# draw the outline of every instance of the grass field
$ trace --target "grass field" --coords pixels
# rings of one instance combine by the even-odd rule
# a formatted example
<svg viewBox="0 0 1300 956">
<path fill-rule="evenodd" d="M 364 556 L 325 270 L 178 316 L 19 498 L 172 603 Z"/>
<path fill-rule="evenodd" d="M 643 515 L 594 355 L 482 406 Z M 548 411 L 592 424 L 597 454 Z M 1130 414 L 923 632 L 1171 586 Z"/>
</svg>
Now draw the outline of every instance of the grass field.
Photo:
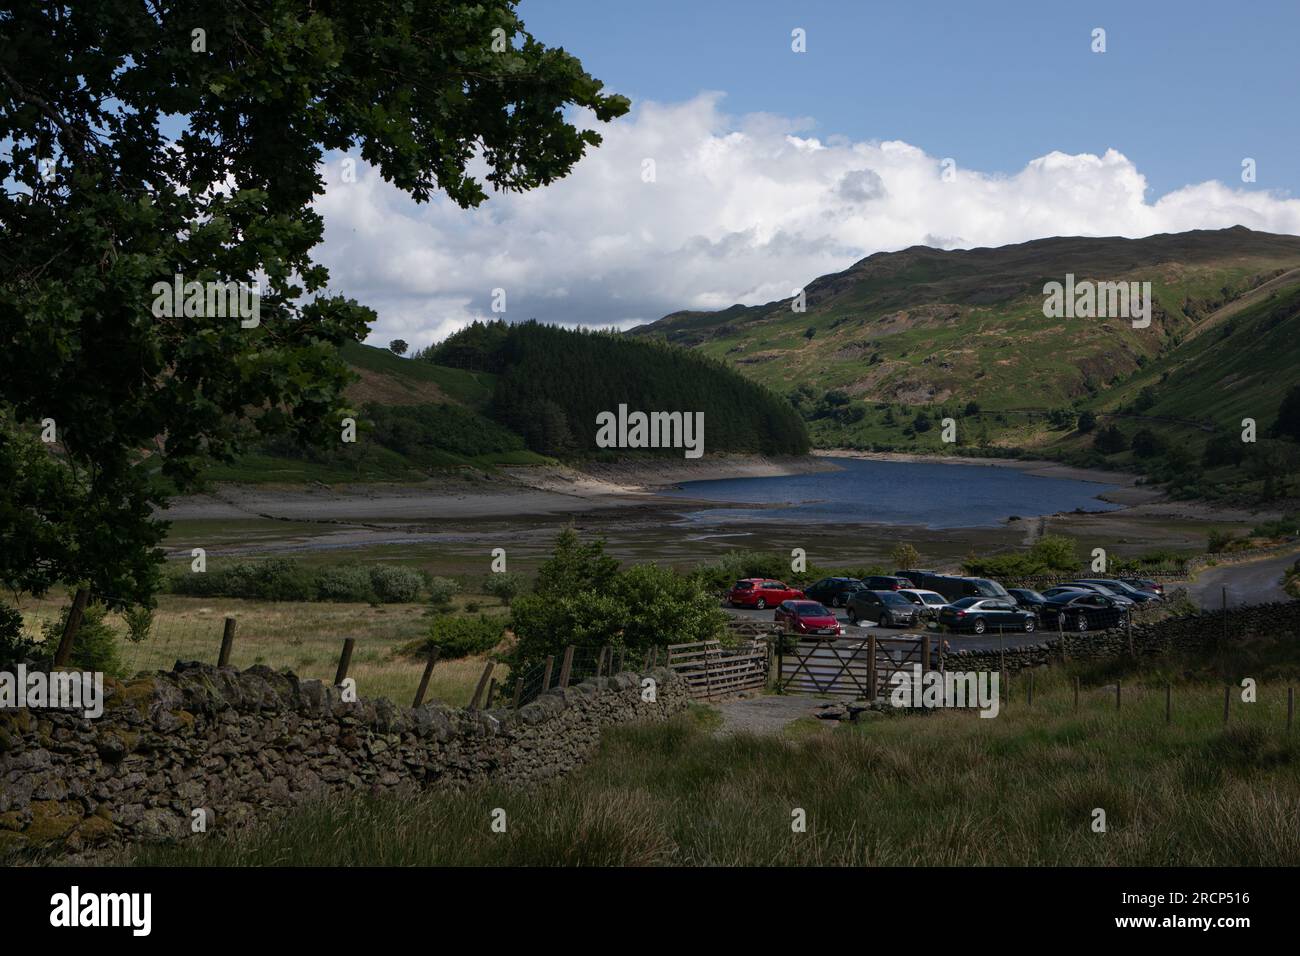
<svg viewBox="0 0 1300 956">
<path fill-rule="evenodd" d="M 153 865 L 1037 865 L 1294 865 L 1300 862 L 1300 742 L 1286 731 L 1286 686 L 1262 683 L 1256 704 L 1234 703 L 1229 726 L 1222 724 L 1222 684 L 1197 681 L 1174 686 L 1174 722 L 1165 724 L 1163 682 L 1129 676 L 1119 712 L 1111 688 L 1086 689 L 1076 714 L 1069 672 L 1039 673 L 1032 707 L 1018 685 L 996 720 L 952 712 L 880 717 L 830 730 L 799 721 L 781 737 L 716 736 L 717 712 L 701 706 L 665 725 L 623 727 L 608 732 L 594 761 L 568 778 L 525 793 L 488 785 L 462 793 L 339 800 L 303 807 L 260 828 L 227 837 L 213 835 L 179 846 L 125 850 L 117 862 Z M 490 813 L 505 808 L 507 833 L 491 832 Z M 792 832 L 792 812 L 806 810 L 807 832 Z M 1106 811 L 1106 833 L 1092 829 L 1096 808 Z"/>
<path fill-rule="evenodd" d="M 356 680 L 359 697 L 384 697 L 403 705 L 410 705 L 423 670 L 423 662 L 395 653 L 402 644 L 426 636 L 429 623 L 423 604 L 370 605 L 326 602 L 270 602 L 223 598 L 194 598 L 161 594 L 150 637 L 138 644 L 120 639 L 125 674 L 171 668 L 177 660 L 216 662 L 226 616 L 234 617 L 238 625 L 230 663 L 242 669 L 257 663 L 291 670 L 301 678 L 333 681 L 344 638 L 357 639 L 349 674 Z M 428 692 L 429 698 L 462 707 L 468 702 L 487 661 L 483 656 L 438 662 Z M 56 618 L 66 600 L 53 598 L 20 602 L 28 631 L 39 631 L 40 622 Z M 469 599 L 481 602 L 485 613 L 503 611 L 491 598 L 467 594 L 454 599 L 460 609 Z M 105 619 L 122 636 L 127 627 L 116 614 Z M 508 668 L 499 664 L 493 674 L 502 680 Z"/>
</svg>

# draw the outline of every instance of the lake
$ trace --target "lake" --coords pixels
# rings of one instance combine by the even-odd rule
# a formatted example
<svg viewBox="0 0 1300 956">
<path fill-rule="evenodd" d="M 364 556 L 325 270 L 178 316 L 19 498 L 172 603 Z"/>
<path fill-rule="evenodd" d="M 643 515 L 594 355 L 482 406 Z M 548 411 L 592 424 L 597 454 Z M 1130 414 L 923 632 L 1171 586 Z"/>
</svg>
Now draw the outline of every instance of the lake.
<svg viewBox="0 0 1300 956">
<path fill-rule="evenodd" d="M 691 481 L 659 494 L 724 503 L 764 505 L 760 508 L 709 508 L 686 513 L 689 521 L 803 521 L 819 524 L 880 524 L 921 526 L 934 529 L 997 526 L 1012 516 L 1027 517 L 1074 510 L 1107 511 L 1121 507 L 1096 497 L 1120 486 L 1065 478 L 1034 476 L 1018 469 L 996 466 L 830 458 L 842 470 L 788 476 Z"/>
</svg>

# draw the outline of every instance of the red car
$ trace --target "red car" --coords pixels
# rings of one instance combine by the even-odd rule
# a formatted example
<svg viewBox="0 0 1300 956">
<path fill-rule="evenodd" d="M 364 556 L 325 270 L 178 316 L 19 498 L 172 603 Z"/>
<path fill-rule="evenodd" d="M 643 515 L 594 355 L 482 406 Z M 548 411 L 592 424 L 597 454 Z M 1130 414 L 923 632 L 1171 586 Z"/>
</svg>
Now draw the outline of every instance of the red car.
<svg viewBox="0 0 1300 956">
<path fill-rule="evenodd" d="M 803 600 L 789 600 L 782 603 L 775 611 L 774 619 L 784 633 L 803 634 L 829 638 L 841 635 L 843 630 L 833 613 L 818 602 Z"/>
<path fill-rule="evenodd" d="M 728 594 L 728 601 L 734 607 L 747 607 L 761 609 L 779 606 L 783 601 L 805 598 L 804 592 L 788 586 L 782 582 L 771 579 L 755 578 L 738 580 Z"/>
</svg>

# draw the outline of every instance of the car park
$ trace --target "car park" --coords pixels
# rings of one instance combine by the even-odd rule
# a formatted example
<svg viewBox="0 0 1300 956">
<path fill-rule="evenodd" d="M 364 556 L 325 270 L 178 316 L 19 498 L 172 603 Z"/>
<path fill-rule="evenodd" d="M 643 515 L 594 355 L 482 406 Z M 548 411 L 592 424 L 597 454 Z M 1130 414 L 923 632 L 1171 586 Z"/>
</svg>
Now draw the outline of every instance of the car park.
<svg viewBox="0 0 1300 956">
<path fill-rule="evenodd" d="M 941 626 L 956 631 L 972 631 L 977 634 L 1000 629 L 1033 632 L 1037 625 L 1037 616 L 1032 612 L 1019 608 L 1009 600 L 998 598 L 982 598 L 968 597 L 957 600 L 940 611 L 938 620 Z"/>
<path fill-rule="evenodd" d="M 1045 627 L 1076 630 L 1082 632 L 1120 626 L 1128 617 L 1128 608 L 1120 605 L 1116 599 L 1092 591 L 1063 589 L 1057 594 L 1050 596 L 1039 613 Z"/>
<path fill-rule="evenodd" d="M 948 605 L 948 601 L 941 595 L 933 591 L 914 588 L 904 588 L 896 592 L 916 606 L 921 620 L 936 620 L 940 610 Z"/>
<path fill-rule="evenodd" d="M 850 594 L 854 591 L 862 589 L 864 585 L 860 579 L 848 577 L 827 577 L 803 589 L 805 594 L 809 599 L 821 602 L 831 607 L 844 607 Z"/>
<path fill-rule="evenodd" d="M 821 637 L 831 639 L 844 633 L 833 612 L 817 601 L 805 600 L 786 600 L 779 605 L 774 614 L 774 619 L 784 633 Z"/>
<path fill-rule="evenodd" d="M 775 579 L 755 578 L 739 579 L 728 593 L 728 602 L 734 607 L 746 607 L 760 609 L 779 606 L 783 601 L 805 598 L 804 592 Z"/>
<path fill-rule="evenodd" d="M 850 595 L 847 607 L 849 620 L 859 625 L 869 620 L 883 626 L 913 627 L 920 621 L 919 611 L 913 603 L 893 590 L 869 590 L 863 589 Z"/>
<path fill-rule="evenodd" d="M 1162 600 L 1161 596 L 1153 592 L 1143 590 L 1116 579 L 1080 579 L 1079 584 L 1087 584 L 1100 585 L 1116 595 L 1129 598 L 1139 604 Z"/>
</svg>

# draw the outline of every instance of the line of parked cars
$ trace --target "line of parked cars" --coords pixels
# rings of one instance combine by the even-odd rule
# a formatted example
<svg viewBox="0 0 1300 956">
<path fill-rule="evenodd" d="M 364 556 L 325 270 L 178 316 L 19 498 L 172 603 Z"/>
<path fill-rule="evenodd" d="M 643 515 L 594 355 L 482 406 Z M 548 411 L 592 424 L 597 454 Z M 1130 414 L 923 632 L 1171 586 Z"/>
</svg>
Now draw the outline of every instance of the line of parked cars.
<svg viewBox="0 0 1300 956">
<path fill-rule="evenodd" d="M 827 577 L 801 590 L 774 579 L 751 578 L 738 581 L 727 594 L 731 606 L 761 609 L 773 608 L 775 621 L 787 632 L 829 638 L 845 633 L 832 608 L 844 608 L 851 623 L 909 628 L 934 624 L 943 630 L 981 634 L 997 629 L 1031 632 L 1042 626 L 1083 632 L 1121 625 L 1134 608 L 1164 599 L 1161 584 L 1144 578 L 1082 578 L 1039 591 L 1025 588 L 1006 588 L 992 579 L 941 574 L 912 568 L 887 576 Z"/>
</svg>

